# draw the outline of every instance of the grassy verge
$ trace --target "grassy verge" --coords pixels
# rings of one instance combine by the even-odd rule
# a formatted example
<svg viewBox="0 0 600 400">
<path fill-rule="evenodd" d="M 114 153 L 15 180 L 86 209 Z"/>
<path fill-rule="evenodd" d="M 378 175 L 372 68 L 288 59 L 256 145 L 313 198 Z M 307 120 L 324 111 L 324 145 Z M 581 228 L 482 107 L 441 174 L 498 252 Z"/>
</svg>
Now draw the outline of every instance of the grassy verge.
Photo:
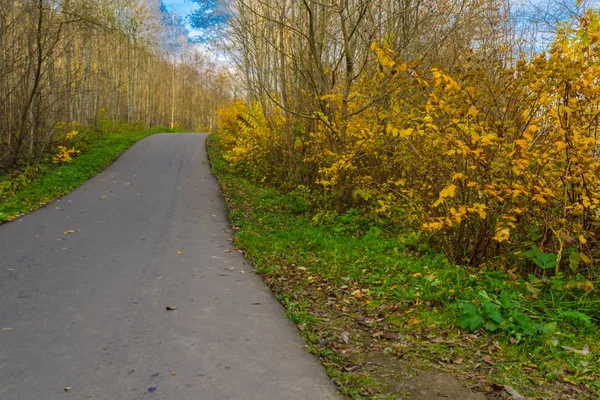
<svg viewBox="0 0 600 400">
<path fill-rule="evenodd" d="M 161 132 L 172 132 L 172 130 L 161 128 L 155 128 L 151 130 L 98 134 L 94 141 L 85 146 L 85 150 L 71 162 L 58 166 L 54 165 L 50 162 L 41 163 L 15 176 L 0 178 L 0 184 L 4 182 L 8 183 L 9 179 L 22 181 L 17 190 L 6 193 L 0 199 L 0 223 L 9 221 L 34 210 L 66 194 L 100 172 L 110 164 L 124 151 L 138 141 L 150 135 Z"/>
<path fill-rule="evenodd" d="M 420 243 L 418 234 L 409 232 L 393 237 L 357 213 L 338 215 L 313 212 L 310 199 L 299 192 L 285 194 L 248 181 L 231 169 L 223 158 L 218 134 L 209 136 L 209 150 L 214 171 L 220 182 L 228 203 L 237 246 L 244 251 L 287 310 L 289 318 L 297 325 L 312 352 L 319 355 L 328 372 L 344 394 L 356 399 L 432 398 L 432 394 L 422 397 L 411 391 L 421 375 L 423 387 L 431 386 L 431 374 L 456 377 L 475 392 L 482 392 L 493 398 L 528 396 L 535 398 L 597 398 L 600 387 L 600 336 L 598 328 L 598 311 L 600 304 L 594 284 L 580 279 L 540 279 L 450 265 L 443 256 L 429 252 Z M 451 385 L 436 384 L 438 392 L 453 398 L 468 398 L 452 392 Z"/>
</svg>

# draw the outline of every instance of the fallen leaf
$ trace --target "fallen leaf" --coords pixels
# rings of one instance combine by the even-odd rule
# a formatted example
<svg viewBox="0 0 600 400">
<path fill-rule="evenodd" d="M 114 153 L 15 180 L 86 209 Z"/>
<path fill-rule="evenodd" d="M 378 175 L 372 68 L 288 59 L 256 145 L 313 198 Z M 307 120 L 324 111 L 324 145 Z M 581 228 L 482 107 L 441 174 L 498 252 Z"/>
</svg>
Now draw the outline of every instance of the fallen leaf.
<svg viewBox="0 0 600 400">
<path fill-rule="evenodd" d="M 458 358 L 453 361 L 453 362 L 458 365 L 459 365 L 463 363 L 463 358 Z"/>
<path fill-rule="evenodd" d="M 340 336 L 342 340 L 345 344 L 348 344 L 350 339 L 349 334 L 346 332 L 342 332 Z"/>
<path fill-rule="evenodd" d="M 422 322 L 423 321 L 419 319 L 414 316 L 411 316 L 407 322 L 410 325 L 414 325 L 418 324 Z"/>
<path fill-rule="evenodd" d="M 494 364 L 490 355 L 484 355 L 482 358 L 483 361 L 490 365 L 494 365 Z"/>
<path fill-rule="evenodd" d="M 172 372 L 172 374 L 171 372 L 172 376 L 176 376 L 176 372 Z"/>
<path fill-rule="evenodd" d="M 519 393 L 513 388 L 512 387 L 507 385 L 507 386 L 504 387 L 507 393 L 511 395 L 513 399 L 514 400 L 526 400 L 526 397 L 525 397 Z"/>
<path fill-rule="evenodd" d="M 62 233 L 65 235 L 68 235 L 73 234 L 77 232 L 79 232 L 79 230 L 68 230 Z"/>
<path fill-rule="evenodd" d="M 182 253 L 179 249 L 177 252 L 178 255 L 181 255 Z"/>
<path fill-rule="evenodd" d="M 233 250 L 227 249 L 223 251 L 226 253 L 230 253 L 234 251 Z"/>
<path fill-rule="evenodd" d="M 585 355 L 589 355 L 590 353 L 588 345 L 586 344 L 582 350 L 577 350 L 577 349 L 566 346 L 561 346 L 562 349 L 566 351 L 571 352 L 578 354 Z"/>
<path fill-rule="evenodd" d="M 12 328 L 9 327 L 5 328 L 0 328 L 0 332 L 11 331 L 14 329 Z"/>
<path fill-rule="evenodd" d="M 167 305 L 166 310 L 171 311 L 175 310 L 178 308 L 175 306 L 168 306 Z"/>
<path fill-rule="evenodd" d="M 306 327 L 306 325 L 304 324 L 297 324 L 297 327 L 300 331 L 304 331 Z"/>
<path fill-rule="evenodd" d="M 17 270 L 10 268 L 5 269 L 10 272 L 13 272 Z"/>
<path fill-rule="evenodd" d="M 65 387 L 64 390 L 66 392 L 70 391 L 71 389 L 72 391 L 72 387 Z"/>
<path fill-rule="evenodd" d="M 384 336 L 382 336 L 386 339 L 391 340 L 398 340 L 399 336 L 398 333 L 394 332 L 385 332 Z"/>
<path fill-rule="evenodd" d="M 376 332 L 370 335 L 374 338 L 378 338 L 381 337 L 384 333 L 383 331 L 379 331 L 377 332 Z"/>
</svg>

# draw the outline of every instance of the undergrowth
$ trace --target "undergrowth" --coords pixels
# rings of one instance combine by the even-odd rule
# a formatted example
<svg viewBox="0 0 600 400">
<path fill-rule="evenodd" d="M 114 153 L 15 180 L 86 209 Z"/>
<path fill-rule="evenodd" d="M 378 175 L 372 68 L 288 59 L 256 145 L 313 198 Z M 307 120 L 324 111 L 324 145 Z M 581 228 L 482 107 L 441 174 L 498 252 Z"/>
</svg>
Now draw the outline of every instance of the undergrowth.
<svg viewBox="0 0 600 400">
<path fill-rule="evenodd" d="M 231 221 L 237 231 L 235 242 L 246 254 L 287 309 L 288 315 L 301 331 L 312 351 L 320 356 L 330 375 L 345 394 L 355 398 L 384 398 L 401 394 L 390 384 L 432 368 L 452 372 L 472 388 L 501 398 L 514 389 L 523 395 L 544 398 L 597 398 L 600 387 L 600 333 L 600 301 L 594 288 L 599 285 L 581 276 L 566 278 L 561 275 L 544 278 L 483 268 L 476 269 L 452 264 L 445 256 L 431 251 L 415 231 L 393 231 L 353 210 L 340 215 L 330 212 L 319 212 L 307 194 L 301 190 L 284 194 L 262 184 L 253 183 L 236 173 L 223 158 L 219 134 L 209 136 L 209 150 L 214 172 L 218 177 L 229 205 Z"/>
</svg>

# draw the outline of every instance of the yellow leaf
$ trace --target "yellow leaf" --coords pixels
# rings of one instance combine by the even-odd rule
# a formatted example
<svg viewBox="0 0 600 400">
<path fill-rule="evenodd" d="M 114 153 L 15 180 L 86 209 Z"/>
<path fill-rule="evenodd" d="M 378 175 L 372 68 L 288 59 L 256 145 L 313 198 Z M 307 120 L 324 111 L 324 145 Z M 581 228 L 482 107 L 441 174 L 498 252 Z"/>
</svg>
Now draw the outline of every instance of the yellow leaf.
<svg viewBox="0 0 600 400">
<path fill-rule="evenodd" d="M 449 197 L 454 197 L 456 192 L 456 187 L 453 183 L 445 188 L 440 192 L 440 197 L 446 198 Z"/>
<path fill-rule="evenodd" d="M 456 186 L 452 184 L 442 190 L 439 195 L 439 199 L 433 204 L 434 208 L 443 202 L 445 198 L 451 198 L 455 196 L 456 190 Z"/>
<path fill-rule="evenodd" d="M 520 139 L 519 140 L 515 140 L 515 144 L 516 144 L 520 147 L 524 148 L 528 146 L 528 142 L 526 140 Z"/>
<path fill-rule="evenodd" d="M 414 316 L 411 316 L 407 322 L 410 325 L 414 325 L 418 324 L 422 322 L 423 321 L 419 319 Z"/>
<path fill-rule="evenodd" d="M 579 238 L 578 238 L 581 244 L 586 244 L 587 242 L 586 238 L 582 235 L 580 235 Z"/>
<path fill-rule="evenodd" d="M 580 261 L 584 263 L 584 264 L 588 264 L 592 261 L 591 260 L 588 256 L 583 253 L 581 253 L 580 251 L 579 256 Z"/>
<path fill-rule="evenodd" d="M 472 207 L 467 210 L 470 212 L 474 212 L 478 213 L 480 218 L 482 219 L 486 219 L 487 215 L 486 211 L 485 211 L 487 208 L 485 204 L 478 203 L 474 203 Z"/>
<path fill-rule="evenodd" d="M 585 208 L 589 208 L 592 204 L 590 200 L 587 196 L 582 196 L 582 203 Z"/>
<path fill-rule="evenodd" d="M 456 180 L 461 179 L 465 176 L 463 173 L 456 173 L 452 176 L 452 180 Z"/>
<path fill-rule="evenodd" d="M 566 143 L 562 141 L 558 141 L 557 143 L 556 141 L 556 151 L 559 152 L 566 148 L 567 146 L 567 144 Z"/>
<path fill-rule="evenodd" d="M 399 135 L 404 138 L 406 138 L 410 136 L 414 130 L 413 128 L 406 128 L 408 129 L 403 129 L 399 130 Z"/>
<path fill-rule="evenodd" d="M 508 228 L 504 228 L 497 230 L 495 235 L 493 239 L 500 243 L 501 243 L 508 240 L 510 235 L 510 229 Z"/>
<path fill-rule="evenodd" d="M 468 111 L 468 115 L 469 115 L 475 118 L 479 113 L 475 106 L 471 106 Z"/>
</svg>

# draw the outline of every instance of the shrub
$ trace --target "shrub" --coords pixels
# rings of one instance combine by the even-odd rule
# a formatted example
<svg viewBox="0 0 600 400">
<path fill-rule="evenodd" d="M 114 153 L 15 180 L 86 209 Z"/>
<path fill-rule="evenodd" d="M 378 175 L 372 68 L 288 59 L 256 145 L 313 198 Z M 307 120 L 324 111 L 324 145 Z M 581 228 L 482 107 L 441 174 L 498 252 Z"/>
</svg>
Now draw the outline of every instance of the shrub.
<svg viewBox="0 0 600 400">
<path fill-rule="evenodd" d="M 285 151 L 282 117 L 274 111 L 268 115 L 256 104 L 249 108 L 240 101 L 219 112 L 221 130 L 228 160 L 254 178 L 279 185 L 304 184 L 303 170 L 318 171 L 311 187 L 333 195 L 336 211 L 355 207 L 373 219 L 384 219 L 405 230 L 420 231 L 434 248 L 443 251 L 452 262 L 475 265 L 490 264 L 540 275 L 566 273 L 592 275 L 600 250 L 598 245 L 600 202 L 598 119 L 600 112 L 600 41 L 599 14 L 590 11 L 575 28 L 563 26 L 549 50 L 534 57 L 511 61 L 503 54 L 478 54 L 474 51 L 463 55 L 458 67 L 449 72 L 436 68 L 425 70 L 417 63 L 400 60 L 385 44 L 371 46 L 378 63 L 376 70 L 352 88 L 345 113 L 341 113 L 345 87 L 337 86 L 326 98 L 332 105 L 329 115 L 314 111 L 318 122 L 310 134 L 299 137 L 294 144 L 295 153 L 303 154 L 302 165 L 290 161 L 295 156 Z M 283 170 L 295 169 L 295 175 Z"/>
</svg>

